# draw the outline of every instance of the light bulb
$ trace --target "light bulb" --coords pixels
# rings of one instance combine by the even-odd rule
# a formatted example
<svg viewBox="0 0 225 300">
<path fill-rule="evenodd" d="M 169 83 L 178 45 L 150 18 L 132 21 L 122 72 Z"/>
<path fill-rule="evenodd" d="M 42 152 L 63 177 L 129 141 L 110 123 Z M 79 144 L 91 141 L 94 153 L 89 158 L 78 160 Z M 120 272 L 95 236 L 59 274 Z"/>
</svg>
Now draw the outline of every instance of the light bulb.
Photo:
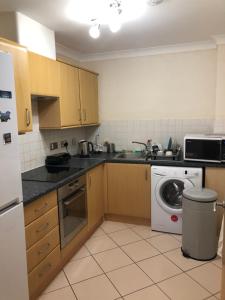
<svg viewBox="0 0 225 300">
<path fill-rule="evenodd" d="M 111 32 L 115 33 L 119 31 L 121 28 L 121 23 L 117 22 L 113 22 L 109 24 L 109 29 L 110 27 Z"/>
<path fill-rule="evenodd" d="M 100 25 L 98 24 L 91 26 L 89 30 L 89 34 L 92 38 L 96 39 L 99 38 L 100 34 L 100 30 L 99 29 Z"/>
</svg>

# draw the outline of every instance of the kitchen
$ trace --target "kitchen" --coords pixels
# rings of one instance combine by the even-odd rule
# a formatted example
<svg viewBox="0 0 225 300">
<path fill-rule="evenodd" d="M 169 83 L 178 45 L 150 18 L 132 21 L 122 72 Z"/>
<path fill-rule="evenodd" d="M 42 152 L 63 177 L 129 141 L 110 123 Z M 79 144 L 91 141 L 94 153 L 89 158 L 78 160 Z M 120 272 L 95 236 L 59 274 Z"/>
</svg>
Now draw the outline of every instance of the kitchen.
<svg viewBox="0 0 225 300">
<path fill-rule="evenodd" d="M 160 220 L 161 206 L 155 207 L 153 201 L 158 184 L 155 175 L 162 168 L 169 180 L 174 177 L 171 172 L 179 173 L 179 180 L 184 183 L 180 191 L 179 181 L 174 183 L 175 190 L 180 196 L 189 183 L 197 187 L 202 185 L 217 192 L 219 202 L 224 201 L 224 163 L 218 162 L 183 160 L 184 140 L 185 135 L 219 134 L 220 144 L 225 130 L 224 84 L 225 68 L 225 22 L 224 1 L 183 1 L 182 6 L 179 0 L 148 1 L 147 8 L 139 18 L 124 22 L 118 31 L 104 20 L 98 24 L 78 19 L 83 16 L 81 3 L 79 16 L 70 12 L 77 11 L 63 2 L 39 1 L 38 5 L 29 1 L 0 1 L 0 50 L 11 54 L 15 81 L 15 91 L 18 130 L 15 126 L 15 107 L 7 107 L 0 101 L 1 133 L 4 139 L 0 149 L 3 157 L 11 146 L 16 147 L 15 131 L 19 131 L 18 140 L 18 149 L 11 152 L 15 166 L 11 168 L 13 173 L 22 173 L 22 189 L 19 199 L 23 201 L 24 225 L 12 224 L 20 229 L 20 241 L 12 240 L 11 250 L 20 242 L 21 252 L 20 264 L 11 251 L 2 250 L 1 270 L 8 270 L 9 274 L 1 271 L 1 299 L 107 299 L 220 299 L 225 299 L 225 290 L 220 278 L 225 269 L 220 257 L 205 262 L 183 257 L 180 249 L 182 245 L 181 227 L 169 228 L 163 216 L 161 226 L 165 225 L 166 229 L 154 228 L 154 222 Z M 13 189 L 5 190 L 7 185 L 13 186 L 10 170 L 4 165 L 4 178 L 0 182 L 5 198 L 16 199 Z M 1 88 L 1 98 L 12 102 L 13 86 Z M 24 270 L 24 280 L 13 289 L 8 279 L 17 282 L 17 275 L 12 270 Z M 217 235 L 219 238 L 223 210 L 217 207 Z M 105 1 L 120 12 L 120 1 Z M 178 213 L 172 215 L 174 224 L 182 216 L 180 207 Z M 2 232 L 1 238 L 7 249 L 8 238 Z M 1 212 L 6 215 L 5 208 L 1 201 Z M 144 156 L 150 151 L 151 155 L 147 161 Z M 171 187 L 162 184 L 170 194 Z M 137 3 L 132 1 L 138 15 Z M 71 14 L 79 20 L 71 20 Z M 2 217 L 1 225 L 7 225 Z M 71 5 L 77 1 L 66 1 Z M 96 153 L 90 153 L 93 146 Z M 189 181 L 189 174 L 195 178 Z M 141 145 L 132 142 L 146 143 Z"/>
</svg>

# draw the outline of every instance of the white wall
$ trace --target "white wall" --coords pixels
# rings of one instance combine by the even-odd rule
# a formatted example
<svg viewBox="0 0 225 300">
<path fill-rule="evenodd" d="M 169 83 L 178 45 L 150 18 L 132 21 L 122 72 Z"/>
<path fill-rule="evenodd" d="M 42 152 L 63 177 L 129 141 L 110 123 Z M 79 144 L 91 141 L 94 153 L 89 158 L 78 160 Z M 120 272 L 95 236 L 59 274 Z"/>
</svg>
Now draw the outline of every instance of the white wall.
<svg viewBox="0 0 225 300">
<path fill-rule="evenodd" d="M 126 58 L 83 63 L 85 66 L 99 72 L 100 117 L 102 121 L 109 120 L 138 120 L 161 119 L 210 119 L 214 117 L 215 103 L 216 69 L 216 49 L 181 53 L 157 55 L 133 58 Z"/>
<path fill-rule="evenodd" d="M 48 57 L 56 60 L 55 36 L 54 32 L 41 24 L 26 16 L 18 12 L 0 12 L 0 36 L 16 42 L 22 45 L 27 47 L 31 51 Z"/>
</svg>

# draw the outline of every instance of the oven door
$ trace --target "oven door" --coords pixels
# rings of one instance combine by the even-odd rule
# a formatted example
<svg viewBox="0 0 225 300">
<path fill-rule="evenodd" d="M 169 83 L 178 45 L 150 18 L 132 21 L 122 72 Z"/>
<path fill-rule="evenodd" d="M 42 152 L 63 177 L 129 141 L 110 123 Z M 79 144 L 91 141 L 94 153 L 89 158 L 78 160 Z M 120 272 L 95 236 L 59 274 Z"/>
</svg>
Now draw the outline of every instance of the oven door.
<svg viewBox="0 0 225 300">
<path fill-rule="evenodd" d="M 87 223 L 87 207 L 86 192 L 85 187 L 78 189 L 75 194 L 74 193 L 68 197 L 59 201 L 59 208 L 60 228 L 61 248 L 65 246 Z"/>
<path fill-rule="evenodd" d="M 222 149 L 222 139 L 197 139 L 187 138 L 189 139 L 185 139 L 184 152 L 185 155 L 184 158 L 186 160 L 202 161 L 209 162 L 221 162 L 222 157 L 221 153 Z"/>
</svg>

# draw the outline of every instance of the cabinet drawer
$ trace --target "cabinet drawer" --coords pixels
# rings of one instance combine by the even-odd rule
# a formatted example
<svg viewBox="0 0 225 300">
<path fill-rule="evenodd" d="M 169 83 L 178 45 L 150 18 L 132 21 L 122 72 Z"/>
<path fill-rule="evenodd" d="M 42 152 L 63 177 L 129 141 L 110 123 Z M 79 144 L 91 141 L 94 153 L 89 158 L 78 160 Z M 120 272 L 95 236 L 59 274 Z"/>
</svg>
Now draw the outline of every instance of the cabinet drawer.
<svg viewBox="0 0 225 300">
<path fill-rule="evenodd" d="M 31 247 L 27 252 L 27 256 L 28 272 L 29 272 L 43 260 L 58 244 L 59 246 L 59 227 L 57 226 L 51 231 L 43 238 Z"/>
<path fill-rule="evenodd" d="M 57 225 L 58 225 L 58 210 L 56 206 L 44 215 L 27 226 L 26 226 L 25 230 L 26 236 L 26 243 L 27 249 L 29 248 L 35 243 L 43 237 L 49 232 Z"/>
<path fill-rule="evenodd" d="M 37 200 L 26 206 L 25 207 L 24 209 L 25 225 L 27 225 L 44 214 L 52 208 L 56 206 L 57 204 L 57 195 L 56 191 L 54 191 L 52 192 L 47 194 Z"/>
<path fill-rule="evenodd" d="M 59 264 L 60 262 L 60 247 L 58 246 L 37 266 L 28 276 L 29 291 L 30 295 L 31 295 L 35 294 L 39 288 L 44 282 L 49 280 L 49 276 L 53 273 Z"/>
</svg>

